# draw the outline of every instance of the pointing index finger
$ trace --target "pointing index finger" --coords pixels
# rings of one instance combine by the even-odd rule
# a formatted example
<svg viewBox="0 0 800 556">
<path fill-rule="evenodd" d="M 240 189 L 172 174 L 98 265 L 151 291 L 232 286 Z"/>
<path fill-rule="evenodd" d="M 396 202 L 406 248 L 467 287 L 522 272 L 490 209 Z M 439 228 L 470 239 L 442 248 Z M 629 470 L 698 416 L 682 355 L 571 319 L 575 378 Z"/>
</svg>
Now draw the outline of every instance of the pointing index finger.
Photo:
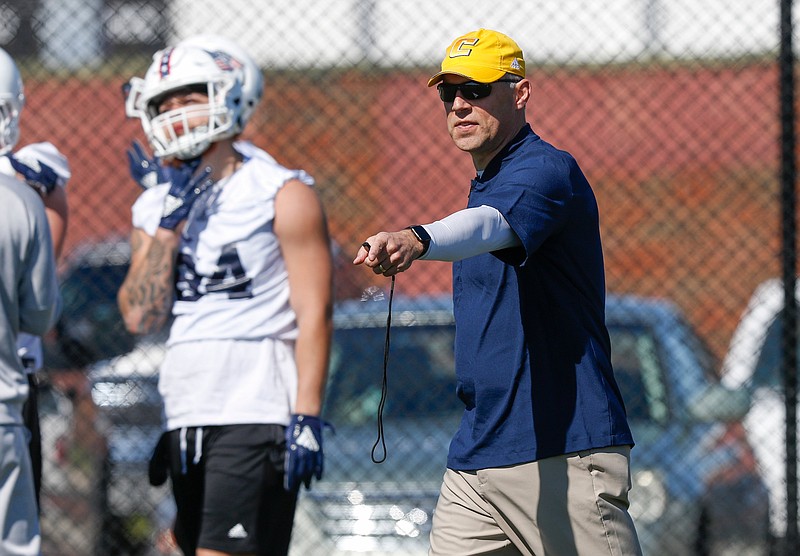
<svg viewBox="0 0 800 556">
<path fill-rule="evenodd" d="M 355 264 L 360 264 L 364 262 L 368 258 L 371 247 L 369 243 L 365 241 L 360 246 L 365 249 L 366 252 L 362 260 L 361 257 L 361 253 L 360 249 L 353 262 Z"/>
</svg>

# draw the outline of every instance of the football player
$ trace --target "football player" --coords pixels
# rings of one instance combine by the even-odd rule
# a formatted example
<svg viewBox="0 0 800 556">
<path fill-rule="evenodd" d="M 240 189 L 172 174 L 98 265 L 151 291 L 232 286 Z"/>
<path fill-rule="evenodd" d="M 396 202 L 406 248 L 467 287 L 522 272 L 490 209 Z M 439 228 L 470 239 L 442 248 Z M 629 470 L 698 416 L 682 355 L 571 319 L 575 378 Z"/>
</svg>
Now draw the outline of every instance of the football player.
<svg viewBox="0 0 800 556">
<path fill-rule="evenodd" d="M 170 476 L 177 509 L 174 533 L 184 554 L 287 554 L 299 485 L 321 478 L 323 467 L 321 407 L 328 364 L 332 326 L 332 262 L 324 210 L 307 172 L 282 167 L 269 154 L 238 138 L 262 98 L 263 78 L 257 65 L 238 45 L 224 38 L 203 36 L 157 51 L 144 78 L 132 78 L 126 103 L 127 115 L 139 118 L 154 155 L 150 158 L 140 146 L 128 152 L 133 176 L 145 189 L 133 206 L 132 257 L 130 270 L 117 296 L 128 330 L 146 335 L 169 323 L 168 353 L 160 370 L 159 388 L 165 403 L 166 429 L 151 463 L 151 482 L 158 484 Z"/>
<path fill-rule="evenodd" d="M 41 539 L 28 435 L 24 431 L 23 406 L 30 394 L 28 379 L 16 345 L 20 331 L 39 336 L 50 329 L 57 319 L 59 294 L 52 240 L 43 204 L 35 191 L 16 178 L 0 174 L 0 448 L 4 469 L 0 477 L 0 553 L 35 556 L 40 553 Z M 19 118 L 24 102 L 22 81 L 16 64 L 4 50 L 0 49 L 0 155 L 10 153 L 19 138 Z M 42 172 L 52 176 L 53 171 L 44 172 L 44 166 L 30 167 L 12 158 L 8 159 L 21 174 L 30 173 L 30 180 L 42 185 Z"/>
</svg>

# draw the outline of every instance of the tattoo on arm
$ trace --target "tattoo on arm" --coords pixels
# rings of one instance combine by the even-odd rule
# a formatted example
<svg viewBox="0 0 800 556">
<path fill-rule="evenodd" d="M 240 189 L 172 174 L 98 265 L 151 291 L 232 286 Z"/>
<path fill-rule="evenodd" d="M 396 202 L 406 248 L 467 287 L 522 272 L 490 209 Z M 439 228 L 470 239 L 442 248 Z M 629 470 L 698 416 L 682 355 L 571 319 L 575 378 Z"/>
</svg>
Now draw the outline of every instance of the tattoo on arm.
<svg viewBox="0 0 800 556">
<path fill-rule="evenodd" d="M 168 318 L 173 304 L 176 249 L 169 248 L 157 240 L 153 238 L 142 264 L 126 279 L 125 284 L 128 309 L 137 310 L 141 315 L 136 332 L 142 334 L 156 331 L 164 325 Z M 134 251 L 142 246 L 138 241 L 139 245 L 131 245 Z"/>
</svg>

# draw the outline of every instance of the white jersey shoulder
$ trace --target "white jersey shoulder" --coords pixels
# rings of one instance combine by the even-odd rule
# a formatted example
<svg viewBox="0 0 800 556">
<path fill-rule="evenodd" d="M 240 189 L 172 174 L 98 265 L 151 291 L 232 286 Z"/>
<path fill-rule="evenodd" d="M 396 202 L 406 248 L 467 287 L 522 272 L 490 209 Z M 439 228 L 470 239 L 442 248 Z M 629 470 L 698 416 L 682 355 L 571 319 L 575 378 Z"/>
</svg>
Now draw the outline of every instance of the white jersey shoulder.
<svg viewBox="0 0 800 556">
<path fill-rule="evenodd" d="M 50 142 L 41 142 L 27 145 L 14 152 L 13 155 L 19 161 L 29 166 L 34 166 L 37 162 L 45 164 L 52 168 L 58 176 L 58 185 L 65 188 L 71 176 L 71 172 L 67 158 Z M 16 177 L 16 172 L 11 165 L 7 156 L 2 156 L 0 159 L 0 172 L 9 176 Z"/>
</svg>

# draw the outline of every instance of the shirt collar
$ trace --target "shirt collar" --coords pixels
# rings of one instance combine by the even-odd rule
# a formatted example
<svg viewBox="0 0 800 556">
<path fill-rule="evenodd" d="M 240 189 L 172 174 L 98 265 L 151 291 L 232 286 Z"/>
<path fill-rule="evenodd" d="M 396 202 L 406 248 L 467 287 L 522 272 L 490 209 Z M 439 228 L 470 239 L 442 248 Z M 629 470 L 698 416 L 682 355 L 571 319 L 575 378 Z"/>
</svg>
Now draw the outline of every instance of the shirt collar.
<svg viewBox="0 0 800 556">
<path fill-rule="evenodd" d="M 478 173 L 473 181 L 473 187 L 478 183 L 484 182 L 494 177 L 498 172 L 504 159 L 511 153 L 518 149 L 524 142 L 530 139 L 538 139 L 538 136 L 533 131 L 530 124 L 526 123 L 520 130 L 492 159 L 484 169 Z"/>
</svg>

